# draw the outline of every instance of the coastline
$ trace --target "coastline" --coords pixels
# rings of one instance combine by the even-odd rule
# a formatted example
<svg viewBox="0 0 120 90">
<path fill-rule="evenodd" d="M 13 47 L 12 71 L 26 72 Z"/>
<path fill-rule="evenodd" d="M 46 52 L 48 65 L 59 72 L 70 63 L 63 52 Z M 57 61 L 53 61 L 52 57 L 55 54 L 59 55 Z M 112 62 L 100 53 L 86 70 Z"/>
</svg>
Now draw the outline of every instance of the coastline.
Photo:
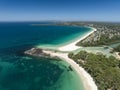
<svg viewBox="0 0 120 90">
<path fill-rule="evenodd" d="M 51 51 L 45 50 L 42 51 L 47 54 L 48 54 L 52 57 L 56 57 L 56 56 L 63 60 L 72 66 L 75 71 L 77 72 L 83 83 L 85 90 L 98 90 L 96 85 L 93 79 L 84 69 L 85 68 L 80 67 L 76 62 L 68 57 L 68 53 L 63 53 Z"/>
<path fill-rule="evenodd" d="M 76 43 L 84 39 L 96 31 L 98 29 L 96 29 L 92 27 L 88 27 L 92 29 L 93 30 L 82 37 L 75 41 L 67 45 L 63 46 L 62 46 L 58 48 L 58 52 L 47 50 L 43 50 L 44 53 L 48 54 L 52 57 L 56 57 L 56 56 L 63 60 L 72 66 L 74 70 L 78 73 L 79 76 L 82 80 L 85 90 L 98 90 L 98 89 L 93 79 L 90 75 L 89 72 L 88 74 L 86 70 L 85 72 L 85 69 L 81 67 L 73 60 L 68 57 L 68 53 L 64 53 L 60 52 L 59 51 L 69 51 L 67 52 L 72 51 L 73 51 L 78 49 L 82 47 L 80 47 L 76 46 Z"/>
<path fill-rule="evenodd" d="M 90 32 L 86 34 L 82 37 L 77 40 L 72 42 L 73 43 L 67 44 L 68 45 L 58 47 L 58 50 L 61 51 L 73 51 L 82 47 L 76 46 L 76 44 L 90 35 L 96 31 L 98 29 L 96 29 L 92 27 L 88 27 L 92 29 L 92 31 L 90 31 Z"/>
<path fill-rule="evenodd" d="M 76 44 L 90 35 L 96 31 L 98 29 L 96 29 L 92 27 L 87 27 L 91 29 L 92 30 L 78 39 L 72 42 L 71 43 L 64 46 L 61 46 L 55 49 L 56 50 L 52 49 L 43 48 L 43 53 L 44 53 L 50 56 L 51 57 L 57 57 L 61 59 L 71 65 L 72 68 L 73 66 L 73 68 L 77 73 L 81 79 L 84 87 L 85 89 L 86 90 L 98 90 L 96 85 L 93 79 L 90 75 L 89 72 L 88 74 L 86 70 L 85 72 L 85 69 L 80 66 L 73 60 L 68 57 L 69 52 L 76 50 L 82 47 L 76 46 Z"/>
</svg>

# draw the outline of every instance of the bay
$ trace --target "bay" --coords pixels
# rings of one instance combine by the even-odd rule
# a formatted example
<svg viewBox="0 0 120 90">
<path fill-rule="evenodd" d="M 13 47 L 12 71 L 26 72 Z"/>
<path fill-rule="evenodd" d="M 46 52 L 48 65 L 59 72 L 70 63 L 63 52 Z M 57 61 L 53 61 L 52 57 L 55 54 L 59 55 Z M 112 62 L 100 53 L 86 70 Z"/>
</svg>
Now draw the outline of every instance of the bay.
<svg viewBox="0 0 120 90">
<path fill-rule="evenodd" d="M 24 23 L 0 23 L 0 90 L 74 90 L 84 90 L 84 88 L 82 82 L 74 70 L 70 71 L 68 70 L 69 64 L 66 63 L 61 60 L 52 59 L 48 58 L 37 58 L 29 57 L 23 54 L 24 51 L 36 46 L 41 45 L 51 45 L 56 46 L 62 44 L 67 43 L 81 35 L 86 33 L 90 31 L 90 30 L 91 29 L 82 27 L 64 26 L 56 26 L 52 25 L 42 26 L 32 26 L 33 22 L 29 23 L 28 22 Z"/>
</svg>

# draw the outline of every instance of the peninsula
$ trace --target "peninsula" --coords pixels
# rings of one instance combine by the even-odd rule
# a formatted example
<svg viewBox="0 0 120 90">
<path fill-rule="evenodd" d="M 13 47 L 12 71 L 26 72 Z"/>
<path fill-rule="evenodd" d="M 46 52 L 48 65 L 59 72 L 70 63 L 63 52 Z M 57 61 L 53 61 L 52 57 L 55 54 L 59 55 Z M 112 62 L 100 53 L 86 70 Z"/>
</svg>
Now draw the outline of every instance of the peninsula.
<svg viewBox="0 0 120 90">
<path fill-rule="evenodd" d="M 71 22 L 65 22 L 63 23 L 56 24 L 59 25 L 69 25 L 76 26 L 92 27 L 93 30 L 87 34 L 83 37 L 67 45 L 59 47 L 55 50 L 44 49 L 36 48 L 30 50 L 25 52 L 25 54 L 39 57 L 40 55 L 39 51 L 40 49 L 40 53 L 42 49 L 42 56 L 46 56 L 53 57 L 51 58 L 57 57 L 61 59 L 70 64 L 73 69 L 78 73 L 83 82 L 85 89 L 86 90 L 112 90 L 118 88 L 119 88 L 120 82 L 117 82 L 118 80 L 116 82 L 119 84 L 114 85 L 115 81 L 114 81 L 115 78 L 112 71 L 113 70 L 113 66 L 116 71 L 116 75 L 120 74 L 119 72 L 120 69 L 119 67 L 119 63 L 120 63 L 117 57 L 120 55 L 118 53 L 116 58 L 116 55 L 112 54 L 110 54 L 114 56 L 109 57 L 105 57 L 107 56 L 102 54 L 104 53 L 96 53 L 94 55 L 92 51 L 89 55 L 89 53 L 83 51 L 79 51 L 76 55 L 76 50 L 80 50 L 79 49 L 84 47 L 85 48 L 89 46 L 95 47 L 98 46 L 104 47 L 106 44 L 106 46 L 110 44 L 117 43 L 119 43 L 120 34 L 119 25 L 117 24 L 113 24 L 95 23 Z M 108 77 L 108 80 L 104 81 L 107 76 L 101 77 L 101 75 L 103 74 L 107 74 L 110 73 L 114 76 L 111 77 Z M 106 62 L 105 65 L 107 67 L 103 68 L 106 70 L 102 70 L 102 63 L 98 61 L 103 59 L 103 63 Z M 107 72 L 106 68 L 109 68 L 109 66 L 111 67 L 111 72 Z M 92 66 L 89 66 L 93 59 L 93 63 L 94 62 Z M 96 66 L 95 63 L 99 63 L 97 64 L 101 66 Z M 110 30 L 107 29 L 110 28 Z M 111 64 L 110 65 L 106 65 L 109 64 Z M 97 74 L 94 73 L 97 72 Z M 110 84 L 111 82 L 111 85 L 108 85 Z M 97 60 L 94 59 L 96 58 Z M 97 51 L 99 52 L 99 50 Z M 111 53 L 110 51 L 109 53 Z M 103 72 L 102 74 L 101 73 L 102 72 Z M 110 78 L 110 82 L 109 80 Z M 108 84 L 106 84 L 107 82 Z M 104 39 L 101 39 L 102 38 Z M 107 40 L 109 41 L 106 41 Z M 110 60 L 112 61 L 109 61 Z M 113 63 L 114 62 L 116 63 Z M 115 69 L 118 69 L 118 70 Z"/>
<path fill-rule="evenodd" d="M 80 48 L 79 46 L 76 46 L 76 43 L 82 40 L 87 37 L 91 34 L 97 30 L 95 28 L 91 28 L 92 30 L 92 31 L 88 33 L 83 37 L 79 38 L 78 40 L 74 41 L 67 45 L 56 48 L 58 49 L 56 50 L 43 49 L 39 48 L 33 48 L 29 50 L 25 51 L 25 54 L 33 56 L 41 57 L 45 56 L 43 57 L 47 57 L 49 56 L 53 58 L 56 58 L 57 57 L 63 60 L 69 64 L 70 64 L 73 69 L 77 72 L 80 78 L 81 78 L 84 85 L 85 90 L 97 90 L 97 87 L 93 79 L 90 75 L 91 74 L 89 74 L 80 66 L 73 60 L 68 57 L 69 52 L 71 52 Z"/>
</svg>

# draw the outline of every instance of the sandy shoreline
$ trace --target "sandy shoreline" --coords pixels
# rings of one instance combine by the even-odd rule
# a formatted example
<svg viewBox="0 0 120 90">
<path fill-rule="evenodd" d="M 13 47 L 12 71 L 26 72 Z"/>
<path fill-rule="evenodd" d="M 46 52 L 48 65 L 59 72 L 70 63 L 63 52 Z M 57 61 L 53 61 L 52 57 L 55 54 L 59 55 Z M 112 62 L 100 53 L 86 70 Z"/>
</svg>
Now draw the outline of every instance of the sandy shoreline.
<svg viewBox="0 0 120 90">
<path fill-rule="evenodd" d="M 79 46 L 76 46 L 76 44 L 87 37 L 91 34 L 96 31 L 96 29 L 91 27 L 89 27 L 93 30 L 82 37 L 75 41 L 67 45 L 59 47 L 58 50 L 63 51 L 73 51 L 80 48 Z"/>
<path fill-rule="evenodd" d="M 60 58 L 72 66 L 73 69 L 77 72 L 83 83 L 85 90 L 98 90 L 96 85 L 93 79 L 90 75 L 90 74 L 87 73 L 84 69 L 85 68 L 80 67 L 76 62 L 68 57 L 68 53 L 64 53 L 60 52 L 59 51 L 73 51 L 80 48 L 80 47 L 76 46 L 76 44 L 80 41 L 84 39 L 94 32 L 95 30 L 96 32 L 96 29 L 91 27 L 89 27 L 93 30 L 92 31 L 88 33 L 84 36 L 73 42 L 69 44 L 58 48 L 58 49 L 58 52 L 47 50 L 43 50 L 43 52 L 50 55 L 51 56 L 55 57 L 56 56 Z"/>
<path fill-rule="evenodd" d="M 56 56 L 60 58 L 72 66 L 72 67 L 78 74 L 81 79 L 84 86 L 85 90 L 97 90 L 97 87 L 93 79 L 84 69 L 85 68 L 80 67 L 76 62 L 68 57 L 68 53 L 63 53 L 51 51 L 48 51 L 44 50 L 43 52 L 47 54 L 50 54 L 50 56 L 55 57 Z"/>
</svg>

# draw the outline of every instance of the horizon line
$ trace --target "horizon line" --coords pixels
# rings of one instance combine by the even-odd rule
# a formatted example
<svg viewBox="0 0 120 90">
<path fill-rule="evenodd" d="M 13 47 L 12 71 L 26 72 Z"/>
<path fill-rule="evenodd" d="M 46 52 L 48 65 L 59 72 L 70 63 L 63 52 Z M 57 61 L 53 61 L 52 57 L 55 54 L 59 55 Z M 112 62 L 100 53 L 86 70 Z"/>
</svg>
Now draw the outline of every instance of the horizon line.
<svg viewBox="0 0 120 90">
<path fill-rule="evenodd" d="M 90 20 L 86 21 L 88 20 L 38 20 L 40 21 L 36 20 L 30 20 L 32 21 L 24 20 L 26 21 L 22 20 L 24 21 L 0 21 L 0 23 L 3 22 L 94 22 L 98 23 L 96 22 L 100 23 L 98 22 L 103 23 L 120 23 L 120 21 L 103 21 L 95 20 L 97 21 L 93 20 L 94 21 Z"/>
</svg>

